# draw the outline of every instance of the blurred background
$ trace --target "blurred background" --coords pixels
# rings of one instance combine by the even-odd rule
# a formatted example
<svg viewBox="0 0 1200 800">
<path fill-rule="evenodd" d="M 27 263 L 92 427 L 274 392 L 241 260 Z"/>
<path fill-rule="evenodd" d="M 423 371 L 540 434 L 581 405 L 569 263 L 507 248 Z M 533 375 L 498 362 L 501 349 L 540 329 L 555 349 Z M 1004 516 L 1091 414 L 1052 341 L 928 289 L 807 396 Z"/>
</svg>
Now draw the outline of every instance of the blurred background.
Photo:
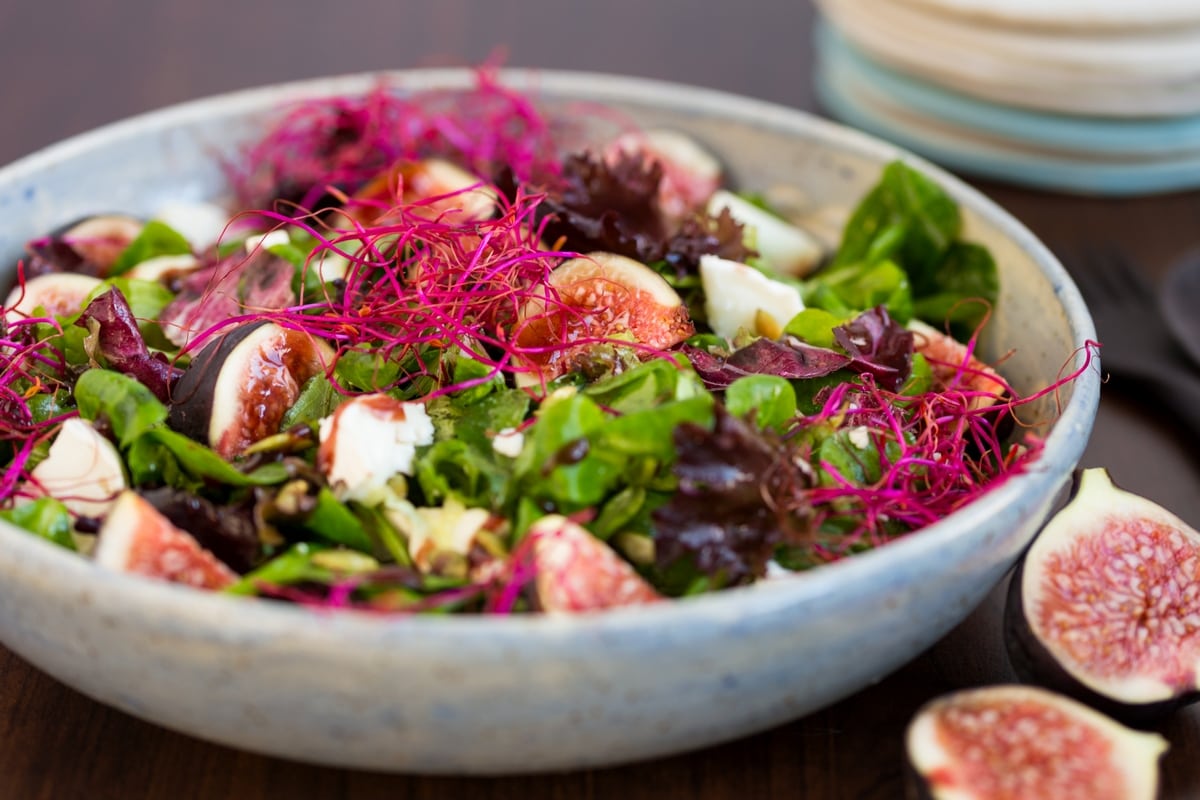
<svg viewBox="0 0 1200 800">
<path fill-rule="evenodd" d="M 807 77 L 812 6 L 804 0 L 741 0 L 735 3 L 697 3 L 686 0 L 608 0 L 602 3 L 573 3 L 560 0 L 249 0 L 114 0 L 60 3 L 8 0 L 0 3 L 0 27 L 8 43 L 0 49 L 0 84 L 7 122 L 0 126 L 0 164 L 62 138 L 132 114 L 206 95 L 268 83 L 369 70 L 476 64 L 493 57 L 507 65 L 610 72 L 685 82 L 734 91 L 795 106 L 812 107 L 814 93 Z"/>
</svg>

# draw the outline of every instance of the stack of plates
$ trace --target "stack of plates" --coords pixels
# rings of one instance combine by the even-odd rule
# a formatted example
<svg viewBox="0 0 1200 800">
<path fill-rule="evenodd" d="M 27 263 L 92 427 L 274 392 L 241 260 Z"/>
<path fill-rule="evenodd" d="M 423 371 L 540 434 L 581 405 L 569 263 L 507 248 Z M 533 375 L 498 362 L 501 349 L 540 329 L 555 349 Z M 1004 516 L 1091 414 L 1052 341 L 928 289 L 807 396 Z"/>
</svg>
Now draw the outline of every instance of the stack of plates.
<svg viewBox="0 0 1200 800">
<path fill-rule="evenodd" d="M 1029 185 L 1088 193 L 1132 194 L 1200 187 L 1200 1 L 1186 0 L 816 0 L 826 20 L 818 29 L 818 90 L 825 107 L 844 120 L 888 138 L 957 170 Z"/>
</svg>

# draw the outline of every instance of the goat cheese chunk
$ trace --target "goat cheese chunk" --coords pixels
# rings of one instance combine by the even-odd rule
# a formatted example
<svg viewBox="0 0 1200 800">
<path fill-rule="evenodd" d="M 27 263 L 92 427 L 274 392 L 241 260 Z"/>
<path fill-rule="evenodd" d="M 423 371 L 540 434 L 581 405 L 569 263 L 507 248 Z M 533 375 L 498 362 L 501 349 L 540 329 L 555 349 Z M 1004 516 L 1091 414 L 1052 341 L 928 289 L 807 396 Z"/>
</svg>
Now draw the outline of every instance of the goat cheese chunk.
<svg viewBox="0 0 1200 800">
<path fill-rule="evenodd" d="M 353 500 L 373 505 L 389 496 L 388 482 L 397 474 L 412 475 L 417 447 L 433 444 L 434 427 L 422 403 L 400 402 L 382 393 L 357 397 L 342 404 L 331 415 L 319 421 L 318 467 L 327 478 L 334 493 L 340 500 Z"/>
<path fill-rule="evenodd" d="M 514 428 L 503 428 L 492 438 L 492 447 L 497 454 L 516 459 L 520 454 L 524 445 L 524 433 Z"/>
<path fill-rule="evenodd" d="M 752 245 L 771 268 L 779 273 L 795 277 L 802 277 L 812 271 L 822 259 L 822 248 L 815 238 L 802 229 L 726 190 L 719 190 L 711 196 L 707 206 L 708 213 L 716 217 L 724 210 L 728 210 L 733 219 L 752 231 L 751 236 Z"/>
<path fill-rule="evenodd" d="M 120 492 L 128 487 L 121 458 L 115 446 L 89 423 L 80 418 L 71 418 L 66 420 L 50 447 L 47 457 L 31 471 L 31 488 L 60 500 L 70 511 L 81 516 L 102 517 L 108 513 Z"/>
<path fill-rule="evenodd" d="M 205 202 L 171 202 L 160 207 L 154 217 L 185 237 L 197 252 L 203 251 L 218 241 L 229 222 L 229 212 L 221 206 Z"/>
<path fill-rule="evenodd" d="M 732 340 L 741 328 L 754 332 L 759 311 L 770 315 L 780 327 L 784 326 L 797 314 L 805 308 L 799 290 L 795 287 L 770 278 L 748 265 L 706 254 L 700 258 L 700 276 L 705 295 L 705 307 L 709 326 L 720 336 Z"/>
</svg>

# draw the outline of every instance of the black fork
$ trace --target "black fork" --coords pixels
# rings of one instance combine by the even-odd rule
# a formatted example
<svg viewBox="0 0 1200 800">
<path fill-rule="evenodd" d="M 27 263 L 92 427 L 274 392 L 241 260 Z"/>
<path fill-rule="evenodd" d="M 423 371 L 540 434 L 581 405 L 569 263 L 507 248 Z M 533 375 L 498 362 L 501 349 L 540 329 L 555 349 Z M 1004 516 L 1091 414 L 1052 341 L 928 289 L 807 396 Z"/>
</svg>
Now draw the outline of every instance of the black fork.
<svg viewBox="0 0 1200 800">
<path fill-rule="evenodd" d="M 1100 344 L 1100 364 L 1114 384 L 1129 389 L 1131 396 L 1160 410 L 1168 410 L 1200 440 L 1200 380 L 1174 339 L 1167 325 L 1152 284 L 1125 255 L 1115 249 L 1094 250 L 1074 257 L 1063 256 L 1063 261 L 1083 295 L 1095 324 Z"/>
</svg>

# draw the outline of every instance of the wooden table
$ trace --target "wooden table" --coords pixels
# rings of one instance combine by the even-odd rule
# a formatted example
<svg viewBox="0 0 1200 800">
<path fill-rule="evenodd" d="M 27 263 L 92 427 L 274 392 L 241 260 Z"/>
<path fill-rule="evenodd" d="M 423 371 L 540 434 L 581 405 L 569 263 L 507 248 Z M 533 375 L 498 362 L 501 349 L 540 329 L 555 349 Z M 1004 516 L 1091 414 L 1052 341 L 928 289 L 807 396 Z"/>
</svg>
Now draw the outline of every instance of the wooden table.
<svg viewBox="0 0 1200 800">
<path fill-rule="evenodd" d="M 725 4 L 664 0 L 612 0 L 591 4 L 522 0 L 509 4 L 455 0 L 408 4 L 377 0 L 267 0 L 246 4 L 233 0 L 127 0 L 114 4 L 76 2 L 0 4 L 0 82 L 5 122 L 0 128 L 0 162 L 7 162 L 51 141 L 139 111 L 216 92 L 275 81 L 370 69 L 472 63 L 499 53 L 510 65 L 596 70 L 691 82 L 819 111 L 811 89 L 811 8 L 799 0 L 748 0 Z M 108 709 L 64 687 L 0 647 L 0 796 L 7 798 L 232 798 L 303 797 L 624 798 L 894 798 L 900 795 L 903 727 L 921 702 L 964 682 L 1003 678 L 996 664 L 976 664 L 980 638 L 994 635 L 995 604 L 985 605 L 972 624 L 894 676 L 824 711 L 761 735 L 696 753 L 627 767 L 559 775 L 488 780 L 410 778 L 318 768 L 238 752 L 169 732 Z M 1086 243 L 1119 245 L 1154 277 L 1200 237 L 1200 192 L 1133 200 L 1081 199 L 988 184 L 980 187 L 1053 246 L 1078 247 Z M 1119 482 L 1170 507 L 1193 525 L 1200 525 L 1200 466 L 1194 441 L 1184 440 L 1134 400 L 1107 390 L 1084 465 L 1107 465 Z M 1200 790 L 1200 710 L 1178 714 L 1162 728 L 1173 748 L 1164 761 L 1164 798 L 1194 797 Z"/>
</svg>

